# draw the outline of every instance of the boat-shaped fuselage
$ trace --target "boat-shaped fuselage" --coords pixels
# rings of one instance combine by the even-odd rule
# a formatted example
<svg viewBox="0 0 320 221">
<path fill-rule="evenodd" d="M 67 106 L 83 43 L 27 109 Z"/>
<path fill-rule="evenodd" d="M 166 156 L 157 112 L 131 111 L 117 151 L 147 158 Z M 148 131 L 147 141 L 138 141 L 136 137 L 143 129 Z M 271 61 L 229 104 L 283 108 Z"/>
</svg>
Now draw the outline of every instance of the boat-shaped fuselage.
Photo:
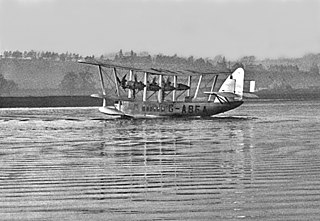
<svg viewBox="0 0 320 221">
<path fill-rule="evenodd" d="M 244 102 L 240 100 L 238 101 L 232 101 L 224 103 L 216 102 L 172 102 L 170 101 L 161 103 L 149 101 L 150 102 L 136 102 L 122 101 L 116 102 L 114 106 L 101 107 L 100 111 L 106 114 L 113 115 L 118 115 L 132 117 L 189 117 L 198 116 L 205 117 L 225 112 L 238 107 Z"/>
</svg>

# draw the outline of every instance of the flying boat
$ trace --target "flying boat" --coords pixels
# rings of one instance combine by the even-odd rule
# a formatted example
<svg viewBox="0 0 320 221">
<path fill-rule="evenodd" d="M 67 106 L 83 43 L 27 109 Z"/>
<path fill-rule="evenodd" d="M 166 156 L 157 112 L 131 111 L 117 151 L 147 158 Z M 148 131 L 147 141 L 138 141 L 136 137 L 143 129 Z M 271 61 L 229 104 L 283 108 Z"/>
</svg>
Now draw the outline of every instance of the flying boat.
<svg viewBox="0 0 320 221">
<path fill-rule="evenodd" d="M 185 69 L 179 70 L 173 70 L 158 68 L 139 68 L 110 63 L 103 62 L 95 60 L 82 60 L 78 63 L 97 66 L 99 71 L 102 94 L 94 94 L 90 96 L 103 99 L 102 106 L 98 110 L 107 115 L 130 118 L 179 117 L 207 117 L 228 111 L 236 108 L 243 104 L 243 98 L 256 98 L 257 96 L 253 94 L 255 85 L 255 81 L 251 80 L 245 80 L 245 72 L 244 68 L 241 64 L 237 64 L 232 70 L 224 71 L 209 71 L 205 72 L 201 71 Z"/>
</svg>

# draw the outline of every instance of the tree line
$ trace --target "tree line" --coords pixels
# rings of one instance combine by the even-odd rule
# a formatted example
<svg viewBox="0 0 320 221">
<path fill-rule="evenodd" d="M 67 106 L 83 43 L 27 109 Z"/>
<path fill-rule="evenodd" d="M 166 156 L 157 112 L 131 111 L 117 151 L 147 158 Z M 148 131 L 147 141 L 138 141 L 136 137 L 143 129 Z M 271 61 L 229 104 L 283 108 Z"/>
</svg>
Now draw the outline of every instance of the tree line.
<svg viewBox="0 0 320 221">
<path fill-rule="evenodd" d="M 90 56 L 84 57 L 78 54 L 66 52 L 67 53 L 45 52 L 38 52 L 33 50 L 21 52 L 17 50 L 15 51 L 5 51 L 0 55 L 0 59 L 6 59 L 47 60 L 57 62 L 66 62 L 68 61 L 75 62 L 81 59 L 94 59 L 123 64 L 131 66 L 150 67 L 157 67 L 173 69 L 182 69 L 209 70 L 215 69 L 218 70 L 224 70 L 230 68 L 234 63 L 238 62 L 244 64 L 248 73 L 252 72 L 252 76 L 260 78 L 264 84 L 269 84 L 273 81 L 279 81 L 279 77 L 284 80 L 280 81 L 287 81 L 295 76 L 304 75 L 308 72 L 308 76 L 319 76 L 320 54 L 310 54 L 306 55 L 301 58 L 291 58 L 257 60 L 255 56 L 245 56 L 235 61 L 227 61 L 223 55 L 218 55 L 213 58 L 196 58 L 192 56 L 186 57 L 182 57 L 175 54 L 171 56 L 160 54 L 152 56 L 147 52 L 137 53 L 133 51 L 125 52 L 121 50 L 111 55 L 101 55 L 100 57 Z M 63 78 L 59 84 L 59 88 L 70 95 L 94 89 L 95 85 L 94 74 L 89 72 L 88 69 L 83 69 L 77 73 L 73 71 L 65 73 Z M 18 85 L 14 81 L 5 79 L 0 72 L 0 94 L 9 93 L 18 89 Z"/>
<path fill-rule="evenodd" d="M 57 61 L 76 61 L 84 58 L 80 55 L 75 53 L 68 53 L 70 52 L 63 53 L 59 53 L 47 51 L 45 52 L 43 51 L 39 52 L 32 50 L 30 51 L 26 51 L 22 52 L 17 50 L 15 51 L 4 51 L 2 57 L 2 58 L 7 59 L 27 59 L 31 60 L 36 59 L 41 59 Z"/>
<path fill-rule="evenodd" d="M 146 52 L 139 54 L 132 51 L 124 53 L 121 49 L 114 57 L 113 59 L 108 58 L 111 61 L 124 64 L 138 64 L 146 66 L 160 66 L 166 68 L 183 68 L 203 70 L 204 69 L 208 70 L 218 68 L 226 69 L 228 65 L 226 60 L 224 56 L 220 55 L 215 56 L 213 59 L 205 58 L 196 58 L 192 56 L 186 57 L 182 57 L 175 54 L 171 56 L 162 54 L 159 54 L 152 56 Z M 108 60 L 105 56 L 100 56 L 100 60 Z"/>
<path fill-rule="evenodd" d="M 111 61 L 121 63 L 147 64 L 158 65 L 173 65 L 187 67 L 212 69 L 213 68 L 226 68 L 232 66 L 232 63 L 242 63 L 246 65 L 263 64 L 266 69 L 272 66 L 283 66 L 285 70 L 292 69 L 293 66 L 303 70 L 309 70 L 320 64 L 320 54 L 307 54 L 300 58 L 285 58 L 271 59 L 257 60 L 255 56 L 245 56 L 240 58 L 236 61 L 226 61 L 226 58 L 222 55 L 218 55 L 213 58 L 194 58 L 193 56 L 185 57 L 178 56 L 177 54 L 171 56 L 160 54 L 151 56 L 148 52 L 137 53 L 132 50 L 124 53 L 122 49 L 119 52 L 107 55 L 103 55 L 96 57 L 94 55 L 90 56 L 82 56 L 78 54 L 69 52 L 63 53 L 59 53 L 47 51 L 18 51 L 20 50 L 12 51 L 4 51 L 0 58 L 7 59 L 5 58 L 14 59 L 40 59 L 58 61 L 77 61 L 81 59 L 97 59 Z"/>
<path fill-rule="evenodd" d="M 47 51 L 46 52 L 42 51 L 41 52 L 32 50 L 22 52 L 18 50 L 15 51 L 4 51 L 0 58 L 5 59 L 28 59 L 26 60 L 40 59 L 56 61 L 77 61 L 83 59 L 97 59 L 111 61 L 121 63 L 151 64 L 168 65 L 174 65 L 187 67 L 204 68 L 204 67 L 208 69 L 213 68 L 217 65 L 221 67 L 227 67 L 226 59 L 221 55 L 217 55 L 214 59 L 194 58 L 193 56 L 185 57 L 181 57 L 176 54 L 171 56 L 160 54 L 152 56 L 146 52 L 138 54 L 133 51 L 123 53 L 122 49 L 112 57 L 108 55 L 103 55 L 96 57 L 93 55 L 84 57 L 78 54 L 66 52 L 67 53 L 59 53 Z"/>
</svg>

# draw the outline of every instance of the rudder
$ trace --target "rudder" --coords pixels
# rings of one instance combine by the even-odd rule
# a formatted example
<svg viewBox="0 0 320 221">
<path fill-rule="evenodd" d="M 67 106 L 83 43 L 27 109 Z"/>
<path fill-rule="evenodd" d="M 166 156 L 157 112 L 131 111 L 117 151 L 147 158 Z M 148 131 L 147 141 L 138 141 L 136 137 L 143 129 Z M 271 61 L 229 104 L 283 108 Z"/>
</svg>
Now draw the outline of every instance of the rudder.
<svg viewBox="0 0 320 221">
<path fill-rule="evenodd" d="M 233 93 L 242 97 L 243 96 L 244 80 L 244 69 L 241 67 L 239 67 L 226 79 L 222 85 L 219 90 L 219 92 L 229 92 Z"/>
</svg>

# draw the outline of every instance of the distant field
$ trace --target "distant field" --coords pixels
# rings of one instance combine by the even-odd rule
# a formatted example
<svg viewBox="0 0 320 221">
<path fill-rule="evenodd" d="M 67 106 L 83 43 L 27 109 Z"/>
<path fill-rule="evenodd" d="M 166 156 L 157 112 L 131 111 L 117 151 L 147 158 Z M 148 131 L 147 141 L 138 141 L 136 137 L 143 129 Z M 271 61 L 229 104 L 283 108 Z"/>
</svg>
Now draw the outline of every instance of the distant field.
<svg viewBox="0 0 320 221">
<path fill-rule="evenodd" d="M 256 93 L 259 97 L 261 99 L 280 99 L 299 100 L 305 100 L 320 99 L 320 91 L 318 90 L 310 91 L 312 90 L 302 90 L 282 91 L 283 92 L 276 91 L 272 91 L 268 90 L 270 91 L 260 91 Z"/>
</svg>

